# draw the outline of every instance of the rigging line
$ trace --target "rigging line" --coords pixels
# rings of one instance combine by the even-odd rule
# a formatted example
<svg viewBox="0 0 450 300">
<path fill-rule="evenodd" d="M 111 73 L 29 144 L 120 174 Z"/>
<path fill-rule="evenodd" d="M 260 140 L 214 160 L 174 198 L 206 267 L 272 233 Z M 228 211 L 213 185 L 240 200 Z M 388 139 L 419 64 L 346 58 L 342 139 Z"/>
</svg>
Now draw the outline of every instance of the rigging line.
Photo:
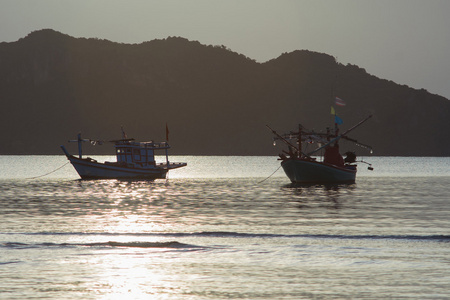
<svg viewBox="0 0 450 300">
<path fill-rule="evenodd" d="M 269 176 L 263 180 L 257 183 L 258 184 L 259 184 L 265 181 L 271 177 L 281 168 L 281 163 L 280 166 Z"/>
<path fill-rule="evenodd" d="M 49 175 L 59 170 L 71 162 L 66 162 L 65 164 L 54 170 L 45 174 L 38 176 L 26 178 L 24 179 L 35 179 Z"/>
</svg>

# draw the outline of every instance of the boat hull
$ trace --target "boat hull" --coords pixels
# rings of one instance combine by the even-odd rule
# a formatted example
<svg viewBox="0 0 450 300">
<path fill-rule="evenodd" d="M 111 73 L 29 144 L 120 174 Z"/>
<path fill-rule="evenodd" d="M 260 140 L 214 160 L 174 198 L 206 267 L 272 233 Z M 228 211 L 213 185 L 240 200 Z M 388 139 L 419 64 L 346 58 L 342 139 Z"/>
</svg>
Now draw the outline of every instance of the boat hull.
<svg viewBox="0 0 450 300">
<path fill-rule="evenodd" d="M 145 179 L 147 180 L 162 179 L 166 178 L 168 170 L 184 166 L 187 164 L 183 163 L 177 164 L 172 164 L 167 167 L 167 165 L 160 167 L 156 166 L 152 168 L 135 168 L 123 166 L 119 166 L 115 164 L 106 164 L 87 159 L 80 159 L 73 156 L 67 157 L 79 175 L 83 179 Z"/>
<path fill-rule="evenodd" d="M 338 167 L 333 165 L 325 164 L 321 162 L 312 161 L 300 159 L 289 159 L 282 162 L 281 164 L 287 176 L 288 176 L 292 183 L 354 183 L 356 176 L 356 166 L 351 166 L 351 169 Z"/>
</svg>

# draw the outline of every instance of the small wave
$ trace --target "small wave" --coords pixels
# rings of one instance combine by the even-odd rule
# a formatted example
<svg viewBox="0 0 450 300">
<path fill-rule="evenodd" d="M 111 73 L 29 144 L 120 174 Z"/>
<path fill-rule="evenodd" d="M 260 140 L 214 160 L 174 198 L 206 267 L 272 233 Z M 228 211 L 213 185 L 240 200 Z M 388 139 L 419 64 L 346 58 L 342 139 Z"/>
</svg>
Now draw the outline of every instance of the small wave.
<svg viewBox="0 0 450 300">
<path fill-rule="evenodd" d="M 60 247 L 77 246 L 75 245 L 66 244 L 50 243 L 28 243 L 10 242 L 7 242 L 0 244 L 1 248 L 2 247 L 13 249 L 24 249 L 41 248 Z"/>
<path fill-rule="evenodd" d="M 0 244 L 0 246 L 7 248 L 14 249 L 21 249 L 44 248 L 59 248 L 82 247 L 106 247 L 139 248 L 159 248 L 182 249 L 202 249 L 206 247 L 186 244 L 175 241 L 163 242 L 142 242 L 138 241 L 132 242 L 125 242 L 107 241 L 109 242 L 87 243 L 32 243 L 28 244 L 26 243 L 8 242 Z"/>
<path fill-rule="evenodd" d="M 269 234 L 249 233 L 227 232 L 222 232 L 206 232 L 190 233 L 189 236 L 225 237 L 224 238 L 230 237 L 235 238 L 297 238 L 330 239 L 371 239 L 375 240 L 379 239 L 383 240 L 387 239 L 398 240 L 410 240 L 429 241 L 450 242 L 450 235 L 344 235 L 322 234 L 294 234 L 290 235 L 280 234 Z"/>
<path fill-rule="evenodd" d="M 216 231 L 218 232 L 212 231 L 214 232 L 203 232 L 193 233 L 190 235 L 196 236 L 217 237 L 221 237 L 228 238 L 226 237 L 239 238 L 271 238 L 286 237 L 290 237 L 289 235 L 277 234 L 271 234 L 249 233 L 232 232 L 220 231 Z"/>
<path fill-rule="evenodd" d="M 389 240 L 422 241 L 448 242 L 450 242 L 450 236 L 446 235 L 431 235 L 427 236 L 415 235 L 324 235 L 319 234 L 317 235 L 293 235 L 290 237 L 318 238 L 316 239 L 341 239 L 364 240 Z"/>
<path fill-rule="evenodd" d="M 5 248 L 20 249 L 31 248 L 30 244 L 21 243 L 15 242 L 5 242 L 0 244 L 2 248 L 3 247 Z"/>
<path fill-rule="evenodd" d="M 0 262 L 0 265 L 4 265 L 13 264 L 20 263 L 20 261 L 10 261 L 8 262 Z"/>
<path fill-rule="evenodd" d="M 138 233 L 86 232 L 69 232 L 65 233 L 51 232 L 29 233 L 5 233 L 12 235 L 47 235 L 52 236 L 59 235 L 82 236 L 123 236 L 173 238 L 188 237 L 205 237 L 228 238 L 300 238 L 323 239 L 352 239 L 356 240 L 360 239 L 373 240 L 398 240 L 421 241 L 446 242 L 450 242 L 450 235 L 350 235 L 328 234 L 281 234 L 259 233 L 248 233 L 220 231 L 203 231 L 201 232 L 182 232 L 166 233 L 162 232 L 146 233 Z M 184 244 L 176 242 L 162 242 L 158 243 L 142 242 L 130 242 L 126 243 L 116 242 L 99 243 L 85 244 L 88 246 L 135 247 L 148 248 L 159 248 L 164 247 L 169 248 L 198 247 L 191 245 Z M 2 246 L 19 248 L 22 247 L 31 247 L 31 245 L 20 243 L 4 243 Z M 41 244 L 48 247 L 56 245 L 51 243 Z M 70 246 L 70 244 L 63 244 L 66 246 Z"/>
<path fill-rule="evenodd" d="M 110 247 L 120 247 L 141 248 L 174 248 L 178 249 L 187 248 L 203 248 L 199 246 L 198 246 L 181 243 L 177 242 L 178 241 L 160 242 L 120 242 L 108 241 L 110 242 L 100 243 L 96 243 L 82 244 L 82 246 L 98 246 L 103 247 L 101 246 Z"/>
</svg>

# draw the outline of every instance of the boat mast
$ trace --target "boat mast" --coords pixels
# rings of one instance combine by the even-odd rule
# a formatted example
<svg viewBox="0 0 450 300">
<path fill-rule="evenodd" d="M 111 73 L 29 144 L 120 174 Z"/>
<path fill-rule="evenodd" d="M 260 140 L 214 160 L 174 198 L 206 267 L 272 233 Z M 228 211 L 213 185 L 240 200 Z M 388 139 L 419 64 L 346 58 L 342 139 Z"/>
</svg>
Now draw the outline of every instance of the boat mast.
<svg viewBox="0 0 450 300">
<path fill-rule="evenodd" d="M 302 126 L 300 123 L 298 126 L 298 157 L 301 158 L 302 156 L 302 150 L 301 152 L 302 146 Z"/>
<path fill-rule="evenodd" d="M 339 134 L 339 128 L 337 123 L 335 119 L 335 135 L 333 136 L 337 137 Z"/>
<path fill-rule="evenodd" d="M 167 170 L 169 170 L 169 162 L 168 153 L 169 143 L 168 145 L 169 137 L 169 130 L 167 122 L 166 123 L 166 143 L 165 141 L 166 147 L 165 152 L 166 156 L 166 160 Z"/>
<path fill-rule="evenodd" d="M 332 84 L 331 91 L 331 100 L 333 104 L 333 102 L 336 97 L 335 92 L 335 88 L 337 84 L 339 68 L 339 65 L 337 61 L 337 57 L 333 57 L 335 64 L 336 68 L 335 72 L 335 76 L 334 80 Z M 333 106 L 332 107 L 333 111 L 335 112 L 333 118 L 334 118 L 335 132 L 335 136 L 333 137 L 337 137 L 339 133 L 339 130 L 336 118 L 336 113 Z"/>
<path fill-rule="evenodd" d="M 167 146 L 165 150 L 166 158 L 167 169 L 169 169 L 169 164 L 168 151 L 168 147 L 167 149 L 168 145 L 166 142 L 166 146 Z"/>
<path fill-rule="evenodd" d="M 82 159 L 82 144 L 81 133 L 79 133 L 77 137 L 78 146 L 79 158 Z"/>
</svg>

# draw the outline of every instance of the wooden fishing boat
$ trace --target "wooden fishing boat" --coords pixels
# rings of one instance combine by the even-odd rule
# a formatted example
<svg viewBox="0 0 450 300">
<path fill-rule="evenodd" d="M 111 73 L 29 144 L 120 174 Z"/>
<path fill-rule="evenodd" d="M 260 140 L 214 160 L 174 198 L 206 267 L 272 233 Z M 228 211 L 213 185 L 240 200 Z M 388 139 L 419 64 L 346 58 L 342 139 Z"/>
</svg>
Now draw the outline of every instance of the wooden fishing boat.
<svg viewBox="0 0 450 300">
<path fill-rule="evenodd" d="M 339 151 L 339 142 L 341 139 L 350 141 L 371 151 L 371 147 L 348 137 L 347 134 L 368 120 L 371 115 L 340 135 L 337 123 L 333 134 L 328 128 L 326 133 L 317 133 L 313 131 L 308 131 L 300 125 L 297 132 L 291 132 L 287 134 L 281 135 L 271 128 L 267 126 L 274 134 L 274 145 L 278 139 L 288 146 L 288 151 L 283 150 L 283 154 L 280 154 L 281 166 L 292 183 L 310 183 L 329 184 L 354 183 L 356 178 L 357 168 L 356 154 L 353 152 L 345 152 L 346 158 L 344 159 Z M 304 144 L 308 145 L 315 144 L 319 145 L 316 149 L 307 153 L 301 149 Z M 313 156 L 321 150 L 324 150 L 323 159 Z M 372 166 L 369 164 L 369 170 L 373 170 Z M 367 164 L 365 161 L 358 161 Z"/>
<path fill-rule="evenodd" d="M 150 180 L 166 178 L 167 171 L 186 166 L 186 163 L 177 163 L 169 162 L 168 153 L 169 146 L 168 142 L 137 142 L 133 139 L 124 137 L 123 139 L 110 141 L 114 144 L 117 160 L 114 162 L 99 162 L 89 157 L 83 159 L 82 152 L 82 142 L 89 142 L 102 145 L 103 141 L 99 141 L 81 138 L 81 134 L 79 134 L 77 139 L 72 142 L 78 142 L 78 147 L 79 153 L 78 157 L 69 154 L 64 146 L 60 146 L 68 159 L 82 179 L 143 179 Z M 166 162 L 157 163 L 155 160 L 155 151 L 165 151 Z"/>
</svg>

